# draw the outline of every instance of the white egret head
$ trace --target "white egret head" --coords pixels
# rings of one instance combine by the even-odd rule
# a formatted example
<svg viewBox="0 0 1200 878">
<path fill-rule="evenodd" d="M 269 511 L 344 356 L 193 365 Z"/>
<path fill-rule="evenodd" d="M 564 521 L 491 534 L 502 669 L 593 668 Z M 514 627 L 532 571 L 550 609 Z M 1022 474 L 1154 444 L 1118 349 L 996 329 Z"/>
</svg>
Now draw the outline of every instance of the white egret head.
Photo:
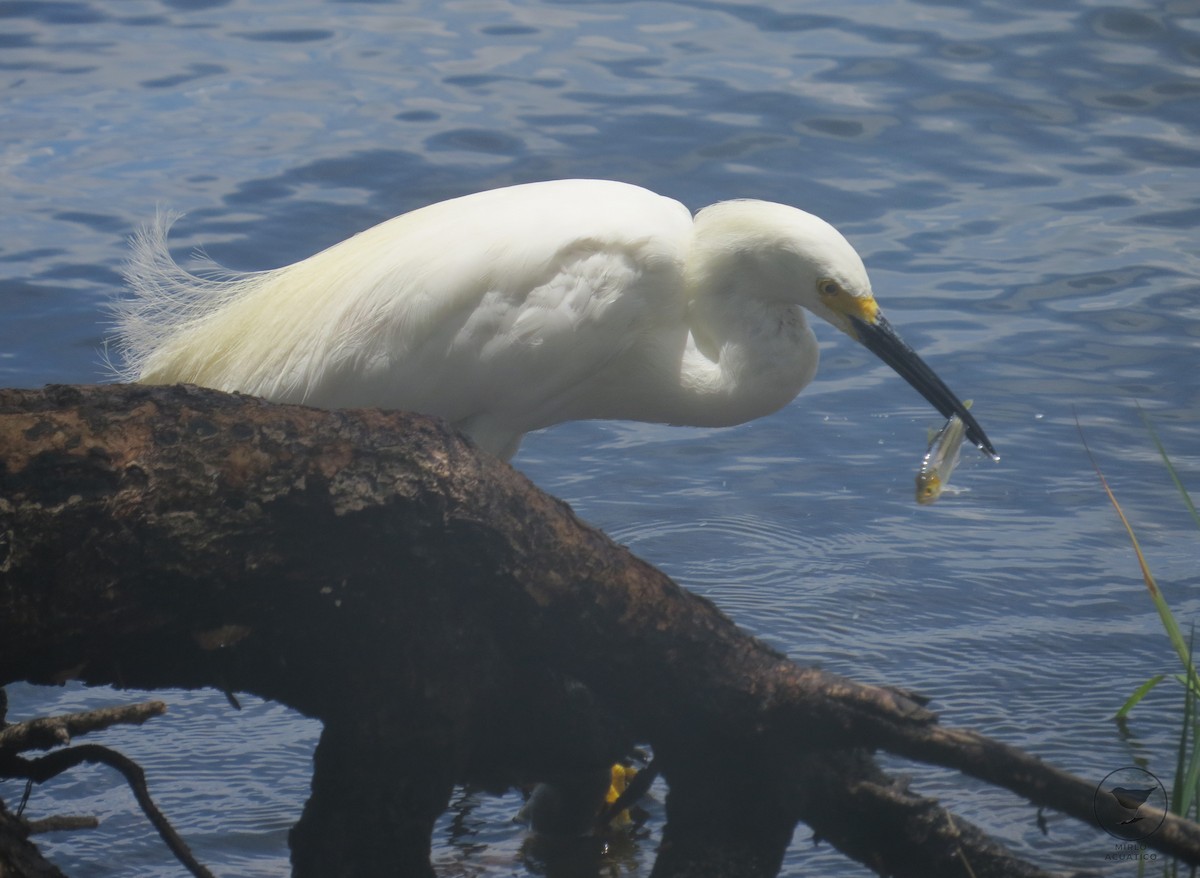
<svg viewBox="0 0 1200 878">
<path fill-rule="evenodd" d="M 989 456 L 998 457 L 979 424 L 953 392 L 900 337 L 880 312 L 862 258 L 840 232 L 822 219 L 793 207 L 764 201 L 742 200 L 718 203 L 697 213 L 696 227 L 702 260 L 707 252 L 705 270 L 746 294 L 799 305 L 828 322 L 874 353 L 902 377 L 946 418 L 957 415 L 966 426 L 966 437 Z"/>
</svg>

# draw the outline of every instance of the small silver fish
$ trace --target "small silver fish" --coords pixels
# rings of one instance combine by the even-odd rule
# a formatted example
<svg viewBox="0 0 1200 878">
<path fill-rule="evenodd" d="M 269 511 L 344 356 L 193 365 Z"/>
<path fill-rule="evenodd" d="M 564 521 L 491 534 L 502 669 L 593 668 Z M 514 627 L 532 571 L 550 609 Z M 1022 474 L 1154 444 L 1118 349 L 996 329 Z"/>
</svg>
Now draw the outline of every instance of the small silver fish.
<svg viewBox="0 0 1200 878">
<path fill-rule="evenodd" d="M 916 488 L 915 497 L 918 504 L 923 505 L 931 504 L 939 498 L 960 458 L 960 450 L 965 434 L 964 422 L 957 415 L 953 415 L 932 439 L 916 476 Z M 972 401 L 966 400 L 963 407 L 970 408 Z"/>
</svg>

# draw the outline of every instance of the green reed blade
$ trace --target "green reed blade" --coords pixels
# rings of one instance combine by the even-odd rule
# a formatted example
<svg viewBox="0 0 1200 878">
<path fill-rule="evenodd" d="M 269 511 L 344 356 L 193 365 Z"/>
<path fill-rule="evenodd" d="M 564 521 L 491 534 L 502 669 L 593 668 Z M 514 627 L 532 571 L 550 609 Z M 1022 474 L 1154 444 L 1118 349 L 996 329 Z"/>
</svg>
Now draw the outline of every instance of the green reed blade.
<svg viewBox="0 0 1200 878">
<path fill-rule="evenodd" d="M 1167 677 L 1163 674 L 1159 674 L 1149 679 L 1138 687 L 1115 714 L 1113 719 L 1125 719 L 1130 711 L 1160 682 Z"/>
<path fill-rule="evenodd" d="M 1137 558 L 1145 583 L 1159 615 L 1162 624 L 1189 677 L 1196 685 L 1200 685 L 1200 680 L 1192 663 L 1187 644 L 1171 611 L 1149 567 L 1133 529 L 1108 484 L 1091 451 L 1081 426 L 1076 415 L 1076 424 L 1086 452 L 1102 486 L 1125 528 Z"/>
<path fill-rule="evenodd" d="M 1195 523 L 1200 527 L 1200 516 L 1158 436 L 1147 414 L 1142 409 L 1135 399 L 1142 420 L 1154 443 L 1176 487 L 1184 501 Z"/>
</svg>

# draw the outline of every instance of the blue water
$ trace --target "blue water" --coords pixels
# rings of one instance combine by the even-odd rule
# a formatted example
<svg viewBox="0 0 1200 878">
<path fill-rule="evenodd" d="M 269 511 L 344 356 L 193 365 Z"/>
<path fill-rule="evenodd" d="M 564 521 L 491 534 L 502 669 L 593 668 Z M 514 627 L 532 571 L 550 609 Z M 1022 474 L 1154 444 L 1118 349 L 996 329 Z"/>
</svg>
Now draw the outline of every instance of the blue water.
<svg viewBox="0 0 1200 878">
<path fill-rule="evenodd" d="M 722 431 L 610 423 L 567 424 L 528 438 L 514 464 L 590 520 L 792 656 L 866 681 L 898 683 L 929 693 L 946 724 L 976 728 L 1095 781 L 1138 758 L 1170 786 L 1179 693 L 1164 686 L 1136 710 L 1127 741 L 1108 719 L 1137 684 L 1175 666 L 1130 548 L 1080 445 L 1076 414 L 1183 626 L 1200 617 L 1198 534 L 1138 415 L 1140 402 L 1193 495 L 1200 491 L 1200 3 L 850 1 L 765 4 L 750 2 L 286 2 L 282 0 L 0 1 L 0 383 L 21 386 L 101 380 L 106 301 L 119 292 L 126 236 L 160 206 L 186 211 L 171 240 L 181 258 L 197 246 L 236 269 L 284 265 L 403 210 L 486 187 L 563 176 L 613 177 L 645 185 L 697 207 L 727 197 L 762 197 L 797 204 L 837 224 L 861 251 L 890 320 L 974 409 L 1004 460 L 967 459 L 954 478 L 963 491 L 928 509 L 914 506 L 911 478 L 936 415 L 887 368 L 825 326 L 820 376 L 796 403 L 768 419 Z M 216 693 L 171 693 L 169 714 L 137 731 L 97 735 L 146 765 L 152 790 L 201 859 L 222 876 L 286 875 L 286 831 L 304 803 L 315 724 L 251 697 L 237 714 Z M 100 829 L 45 840 L 46 850 L 72 876 L 181 874 L 113 775 L 81 770 L 35 791 L 29 813 L 96 813 Z M 1102 867 L 1112 839 L 1052 813 L 1044 837 L 1027 802 L 943 771 L 896 761 L 918 791 L 937 796 L 1043 867 Z M 510 820 L 519 800 L 462 793 L 438 829 L 434 852 L 443 875 L 526 875 L 540 870 Z M 136 693 L 11 687 L 12 717 L 130 700 Z M 868 875 L 799 828 L 784 874 Z M 654 834 L 618 860 L 622 875 L 649 873 Z M 14 803 L 21 788 L 0 783 L 0 797 Z"/>
</svg>

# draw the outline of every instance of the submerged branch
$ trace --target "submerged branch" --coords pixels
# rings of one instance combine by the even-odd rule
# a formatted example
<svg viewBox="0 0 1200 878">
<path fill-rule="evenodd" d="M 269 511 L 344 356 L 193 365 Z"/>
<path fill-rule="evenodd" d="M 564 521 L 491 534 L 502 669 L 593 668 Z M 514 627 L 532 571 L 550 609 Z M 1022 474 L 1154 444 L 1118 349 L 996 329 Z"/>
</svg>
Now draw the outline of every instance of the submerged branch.
<svg viewBox="0 0 1200 878">
<path fill-rule="evenodd" d="M 35 820 L 26 821 L 27 828 L 30 835 L 67 831 L 75 831 L 83 829 L 93 829 L 99 827 L 99 820 L 93 816 L 79 815 L 53 815 L 48 817 Z"/>
</svg>

